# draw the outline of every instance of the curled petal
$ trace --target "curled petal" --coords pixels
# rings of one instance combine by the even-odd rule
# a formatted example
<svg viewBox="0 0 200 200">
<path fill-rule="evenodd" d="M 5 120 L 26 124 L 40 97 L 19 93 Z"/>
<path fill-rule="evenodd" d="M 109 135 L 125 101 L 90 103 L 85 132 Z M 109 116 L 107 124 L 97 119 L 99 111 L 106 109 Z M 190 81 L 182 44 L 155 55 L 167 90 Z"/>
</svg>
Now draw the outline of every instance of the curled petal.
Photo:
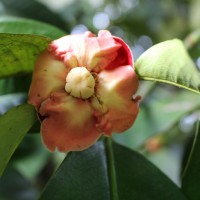
<svg viewBox="0 0 200 200">
<path fill-rule="evenodd" d="M 116 68 L 112 70 L 104 70 L 99 73 L 99 83 L 97 92 L 101 99 L 108 109 L 108 112 L 106 113 L 106 117 L 110 122 L 112 126 L 112 131 L 117 132 L 122 132 L 131 127 L 137 116 L 139 110 L 138 106 L 138 102 L 139 98 L 133 99 L 132 96 L 136 91 L 138 87 L 139 82 L 137 77 L 132 67 L 128 65 L 127 66 L 123 66 Z"/>
<path fill-rule="evenodd" d="M 97 39 L 99 47 L 100 47 L 100 51 L 96 52 L 94 55 L 90 64 L 94 70 L 95 71 L 99 72 L 100 70 L 107 69 L 111 69 L 124 65 L 129 65 L 133 66 L 133 60 L 132 53 L 130 49 L 126 43 L 121 39 L 117 37 L 111 35 L 110 32 L 104 30 L 100 30 L 102 31 L 99 31 Z"/>
<path fill-rule="evenodd" d="M 122 46 L 120 47 L 122 48 L 118 49 L 116 58 L 106 66 L 107 71 L 108 69 L 110 70 L 119 66 L 128 65 L 134 66 L 134 62 L 133 60 L 132 53 L 128 45 L 121 39 L 117 37 L 113 37 L 114 41 Z"/>
<path fill-rule="evenodd" d="M 46 51 L 42 53 L 37 61 L 34 72 L 33 71 L 32 81 L 29 92 L 29 103 L 30 103 L 36 107 L 36 110 L 38 110 L 42 101 L 43 101 L 48 98 L 53 91 L 59 91 L 64 90 L 65 81 L 67 73 L 67 69 L 63 63 L 57 60 L 47 51 Z"/>
<path fill-rule="evenodd" d="M 61 60 L 65 60 L 66 54 L 70 53 L 75 57 L 78 62 L 78 66 L 84 66 L 90 71 L 95 71 L 99 72 L 99 70 L 104 68 L 114 61 L 118 55 L 118 50 L 122 48 L 122 44 L 121 40 L 115 38 L 107 31 L 104 30 L 99 32 L 98 37 L 96 37 L 92 34 L 89 33 L 91 32 L 86 32 L 86 34 L 74 35 L 65 36 L 52 42 L 49 46 L 51 51 Z M 124 52 L 122 51 L 120 50 L 120 52 Z M 70 62 L 67 63 L 70 64 Z"/>
<path fill-rule="evenodd" d="M 39 111 L 40 115 L 45 116 L 45 118 L 42 122 L 41 130 L 44 143 L 50 151 L 54 151 L 56 149 L 63 152 L 83 150 L 91 145 L 96 142 L 96 141 L 102 134 L 96 129 L 96 123 L 95 119 L 92 114 L 92 110 L 89 104 L 85 101 L 80 99 L 74 98 L 63 93 L 54 93 L 51 97 L 43 102 Z"/>
</svg>

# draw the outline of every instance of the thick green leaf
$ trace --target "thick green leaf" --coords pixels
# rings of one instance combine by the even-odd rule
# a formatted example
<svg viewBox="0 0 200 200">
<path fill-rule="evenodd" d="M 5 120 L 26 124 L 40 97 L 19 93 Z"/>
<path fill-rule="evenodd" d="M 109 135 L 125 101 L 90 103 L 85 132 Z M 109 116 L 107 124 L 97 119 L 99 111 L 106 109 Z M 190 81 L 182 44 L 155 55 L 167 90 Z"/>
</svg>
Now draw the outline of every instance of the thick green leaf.
<svg viewBox="0 0 200 200">
<path fill-rule="evenodd" d="M 51 38 L 52 39 L 56 39 L 66 34 L 65 32 L 49 24 L 29 19 L 22 18 L 16 17 L 1 17 L 0 20 L 0 33 L 22 34 L 34 34 Z"/>
<path fill-rule="evenodd" d="M 137 73 L 141 79 L 147 80 L 158 81 L 166 83 L 171 84 L 191 90 L 200 93 L 200 75 L 194 63 L 189 56 L 184 46 L 182 41 L 177 39 L 166 41 L 153 46 L 141 55 L 135 64 Z"/>
<path fill-rule="evenodd" d="M 84 199 L 91 200 L 131 200 L 135 199 L 150 200 L 186 200 L 183 194 L 182 194 L 177 186 L 152 164 L 141 155 L 115 143 L 112 143 L 110 139 L 106 140 L 106 142 L 101 141 L 85 151 L 70 153 L 63 162 L 55 174 L 51 178 L 44 191 L 39 199 L 44 200 L 54 199 L 59 200 L 67 199 L 68 200 L 80 200 Z"/>
<path fill-rule="evenodd" d="M 16 74 L 32 72 L 37 57 L 41 52 L 43 50 L 47 47 L 48 43 L 50 43 L 50 39 L 46 37 L 33 35 L 29 35 L 5 34 L 0 34 L 0 56 L 1 60 L 0 65 L 0 78 L 8 76 L 16 75 Z"/>
<path fill-rule="evenodd" d="M 24 136 L 32 126 L 35 123 L 36 119 L 35 111 L 34 107 L 28 104 L 24 104 L 19 106 L 18 106 L 11 109 L 6 113 L 0 117 L 0 176 L 1 176 L 9 160 L 17 147 L 20 143 Z"/>
<path fill-rule="evenodd" d="M 199 157 L 200 153 L 200 124 L 198 123 L 197 125 L 195 138 L 194 141 L 190 154 L 186 167 L 183 174 L 182 183 L 182 190 L 188 198 L 188 199 L 193 200 L 199 200 L 200 198 L 200 188 L 199 190 L 200 182 L 200 161 Z"/>
<path fill-rule="evenodd" d="M 65 199 L 70 200 L 105 200 L 109 199 L 109 184 L 106 160 L 105 151 L 105 145 L 101 142 L 89 149 L 85 151 L 79 152 L 74 152 L 69 154 L 61 165 L 59 169 L 51 179 L 45 190 L 39 200 L 47 200 L 52 199 L 61 200 Z"/>
</svg>

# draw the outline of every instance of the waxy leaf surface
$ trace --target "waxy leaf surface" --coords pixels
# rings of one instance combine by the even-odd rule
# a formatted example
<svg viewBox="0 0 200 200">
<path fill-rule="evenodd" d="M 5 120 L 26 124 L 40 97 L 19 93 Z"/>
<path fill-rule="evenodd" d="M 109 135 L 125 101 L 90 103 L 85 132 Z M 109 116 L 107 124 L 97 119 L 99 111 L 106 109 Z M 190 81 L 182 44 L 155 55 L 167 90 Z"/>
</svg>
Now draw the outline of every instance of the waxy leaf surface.
<svg viewBox="0 0 200 200">
<path fill-rule="evenodd" d="M 80 200 L 84 199 L 91 200 L 131 200 L 135 199 L 152 200 L 186 200 L 186 199 L 177 186 L 151 163 L 138 153 L 110 141 L 110 139 L 104 141 L 100 141 L 87 150 L 80 152 L 74 152 L 69 154 L 65 159 L 57 171 L 51 178 L 39 199 L 44 200 L 54 199 L 59 200 L 67 199 L 68 200 Z"/>
</svg>

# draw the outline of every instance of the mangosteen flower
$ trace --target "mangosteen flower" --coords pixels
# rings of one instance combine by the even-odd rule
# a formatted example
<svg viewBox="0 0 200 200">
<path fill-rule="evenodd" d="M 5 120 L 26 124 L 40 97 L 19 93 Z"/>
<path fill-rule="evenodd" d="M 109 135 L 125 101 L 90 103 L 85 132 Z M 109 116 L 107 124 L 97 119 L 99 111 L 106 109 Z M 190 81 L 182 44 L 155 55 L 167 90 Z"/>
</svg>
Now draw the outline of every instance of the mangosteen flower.
<svg viewBox="0 0 200 200">
<path fill-rule="evenodd" d="M 85 149 L 92 145 L 99 139 L 101 135 L 111 136 L 113 132 L 120 133 L 130 128 L 135 120 L 139 110 L 138 105 L 139 97 L 133 98 L 139 83 L 138 78 L 134 70 L 133 60 L 131 52 L 126 43 L 119 38 L 111 35 L 109 31 L 103 30 L 96 36 L 89 31 L 84 34 L 70 35 L 65 36 L 50 43 L 48 48 L 38 57 L 33 75 L 29 93 L 29 103 L 35 107 L 41 122 L 41 132 L 44 145 L 51 151 L 58 150 L 62 152 L 77 151 Z"/>
</svg>

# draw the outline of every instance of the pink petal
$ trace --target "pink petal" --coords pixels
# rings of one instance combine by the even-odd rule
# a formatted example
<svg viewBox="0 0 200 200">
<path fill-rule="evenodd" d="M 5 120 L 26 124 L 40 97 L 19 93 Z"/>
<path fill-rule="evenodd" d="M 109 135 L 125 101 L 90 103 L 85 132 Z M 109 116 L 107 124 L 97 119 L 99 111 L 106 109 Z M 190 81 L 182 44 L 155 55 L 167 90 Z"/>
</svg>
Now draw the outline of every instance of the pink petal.
<svg viewBox="0 0 200 200">
<path fill-rule="evenodd" d="M 93 112 L 90 106 L 87 101 L 86 101 L 68 96 L 64 93 L 54 93 L 51 97 L 43 102 L 39 111 L 42 116 L 46 116 L 42 123 L 41 129 L 43 141 L 44 143 L 50 151 L 54 151 L 56 149 L 63 152 L 73 151 L 77 151 L 82 150 L 94 144 L 101 135 L 101 133 L 97 130 L 96 125 L 96 121 L 92 114 Z"/>
<path fill-rule="evenodd" d="M 29 103 L 30 103 L 35 106 L 38 111 L 39 108 L 41 103 L 50 96 L 51 93 L 55 91 L 60 91 L 64 90 L 66 76 L 67 74 L 67 70 L 64 64 L 61 62 L 57 60 L 47 51 L 46 51 L 41 54 L 41 55 L 37 61 L 34 72 L 33 71 L 32 81 L 29 92 Z"/>
<path fill-rule="evenodd" d="M 137 98 L 134 101 L 132 97 L 136 91 L 138 87 L 139 83 L 138 78 L 132 66 L 127 65 L 116 68 L 112 70 L 104 70 L 99 73 L 99 84 L 98 88 L 97 93 L 103 103 L 107 106 L 108 110 L 106 117 L 110 122 L 112 127 L 112 131 L 117 132 L 122 132 L 126 130 L 131 127 L 134 122 L 139 110 L 138 106 L 138 102 L 139 98 Z"/>
<path fill-rule="evenodd" d="M 106 44 L 110 41 L 114 41 L 114 42 L 119 48 L 115 50 L 115 54 L 116 54 L 115 58 L 108 63 L 107 64 L 109 65 L 104 65 L 104 68 L 107 69 L 111 69 L 115 68 L 119 66 L 125 65 L 129 65 L 133 66 L 134 64 L 133 60 L 132 53 L 129 47 L 122 39 L 115 36 L 113 36 L 107 31 L 102 30 L 101 32 L 100 30 L 98 35 L 100 39 L 99 38 L 99 43 Z M 106 53 L 109 54 L 111 53 L 109 52 Z M 106 55 L 106 56 L 107 57 L 109 55 Z"/>
<path fill-rule="evenodd" d="M 125 65 L 129 65 L 134 66 L 134 62 L 133 60 L 132 53 L 129 47 L 123 40 L 119 38 L 114 36 L 113 38 L 115 41 L 117 43 L 121 45 L 121 47 L 117 52 L 117 56 L 111 63 L 110 62 L 108 66 L 106 66 L 106 69 L 111 69 L 115 68 L 119 66 Z"/>
<path fill-rule="evenodd" d="M 121 133 L 129 129 L 133 124 L 134 123 L 139 111 L 139 107 L 138 103 L 139 97 L 138 99 L 130 101 L 129 100 L 126 104 L 126 108 L 127 110 L 112 108 L 111 107 L 109 111 L 106 115 L 106 116 L 109 120 L 112 125 L 112 131 L 117 133 Z"/>
<path fill-rule="evenodd" d="M 86 32 L 85 34 L 75 35 L 71 35 L 65 36 L 52 42 L 50 45 L 50 49 L 59 59 L 63 60 L 67 60 L 66 57 L 69 53 L 73 56 L 76 57 L 77 63 L 78 66 L 82 66 L 86 67 L 89 71 L 93 70 L 98 72 L 102 69 L 109 65 L 109 64 L 115 60 L 118 55 L 118 50 L 122 47 L 121 40 L 120 40 L 116 38 L 114 39 L 112 35 L 107 31 L 104 30 L 99 32 L 98 37 L 96 37 L 90 32 Z M 75 66 L 70 66 L 70 62 L 68 60 L 67 63 L 68 67 L 73 67 Z M 125 52 L 121 50 L 120 50 L 119 52 Z"/>
</svg>

